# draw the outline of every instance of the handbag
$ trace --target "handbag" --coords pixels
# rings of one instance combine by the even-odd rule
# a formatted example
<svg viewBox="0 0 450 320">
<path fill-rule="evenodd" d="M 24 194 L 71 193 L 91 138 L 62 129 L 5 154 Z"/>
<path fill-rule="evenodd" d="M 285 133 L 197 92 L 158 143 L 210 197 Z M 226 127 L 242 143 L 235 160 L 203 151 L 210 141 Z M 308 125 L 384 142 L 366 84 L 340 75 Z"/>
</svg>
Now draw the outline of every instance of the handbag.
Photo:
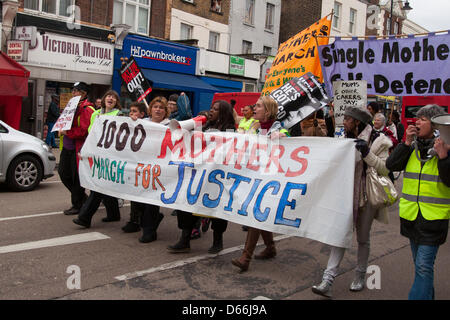
<svg viewBox="0 0 450 320">
<path fill-rule="evenodd" d="M 372 206 L 377 208 L 388 207 L 395 203 L 399 197 L 399 193 L 392 182 L 388 177 L 379 175 L 374 167 L 369 167 L 366 171 L 366 190 L 368 201 Z"/>
</svg>

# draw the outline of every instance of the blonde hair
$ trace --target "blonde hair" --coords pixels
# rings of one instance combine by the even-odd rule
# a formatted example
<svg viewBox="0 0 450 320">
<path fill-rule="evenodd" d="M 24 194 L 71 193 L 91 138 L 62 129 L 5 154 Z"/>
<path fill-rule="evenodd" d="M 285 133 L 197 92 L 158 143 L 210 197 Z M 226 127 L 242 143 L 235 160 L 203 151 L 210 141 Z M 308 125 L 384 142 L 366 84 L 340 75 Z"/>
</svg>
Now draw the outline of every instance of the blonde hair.
<svg viewBox="0 0 450 320">
<path fill-rule="evenodd" d="M 170 115 L 170 111 L 168 107 L 168 102 L 166 98 L 162 96 L 157 96 L 151 102 L 150 101 L 148 113 L 150 117 L 151 115 L 151 110 L 154 104 L 159 102 L 160 103 L 161 103 L 165 111 L 165 118 L 168 118 Z"/>
<path fill-rule="evenodd" d="M 259 98 L 264 106 L 265 110 L 265 111 L 268 115 L 269 120 L 275 120 L 278 110 L 278 106 L 275 100 L 269 96 L 264 96 Z"/>
</svg>

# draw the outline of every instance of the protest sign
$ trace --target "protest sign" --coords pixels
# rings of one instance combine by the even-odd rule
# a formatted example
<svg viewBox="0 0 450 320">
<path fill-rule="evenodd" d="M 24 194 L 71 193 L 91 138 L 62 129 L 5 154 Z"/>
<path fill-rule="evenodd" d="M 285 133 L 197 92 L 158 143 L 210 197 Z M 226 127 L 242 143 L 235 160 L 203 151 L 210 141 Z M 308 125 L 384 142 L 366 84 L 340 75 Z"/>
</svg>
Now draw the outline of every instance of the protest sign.
<svg viewBox="0 0 450 320">
<path fill-rule="evenodd" d="M 305 73 L 310 72 L 319 78 L 319 82 L 323 81 L 322 73 L 318 56 L 317 44 L 322 45 L 328 44 L 328 37 L 319 37 L 316 42 L 314 35 L 320 35 L 325 36 L 329 35 L 331 21 L 327 16 L 318 21 L 289 39 L 280 45 L 276 56 L 267 75 L 265 83 L 262 91 L 262 95 L 267 95 L 290 80 L 295 77 L 299 77 Z"/>
<path fill-rule="evenodd" d="M 134 100 L 140 101 L 144 100 L 147 95 L 153 90 L 138 66 L 132 55 L 126 63 L 121 66 L 120 73 L 121 77 L 125 84 L 127 88 L 128 92 L 134 95 Z"/>
<path fill-rule="evenodd" d="M 305 237 L 340 247 L 350 247 L 352 242 L 353 208 L 353 189 L 355 153 L 353 140 L 311 137 L 284 138 L 278 143 L 261 135 L 245 135 L 232 132 L 217 132 L 185 131 L 180 139 L 174 140 L 168 127 L 145 120 L 134 121 L 124 117 L 100 116 L 96 120 L 81 151 L 81 160 L 79 164 L 80 182 L 83 187 L 116 197 L 211 216 L 273 232 Z"/>
<path fill-rule="evenodd" d="M 351 106 L 363 108 L 366 108 L 367 104 L 367 82 L 363 80 L 359 80 L 355 81 L 334 81 L 333 84 L 334 102 L 333 100 L 334 112 L 335 126 L 339 127 L 343 127 L 343 122 L 345 110 L 347 106 Z"/>
<path fill-rule="evenodd" d="M 278 105 L 277 121 L 286 129 L 290 128 L 316 111 L 326 106 L 329 100 L 321 84 L 312 73 L 308 72 L 299 78 L 295 78 L 289 81 L 279 88 L 273 91 L 270 95 L 277 103 Z"/>
<path fill-rule="evenodd" d="M 51 132 L 53 132 L 63 130 L 70 130 L 72 126 L 73 121 L 81 96 L 77 96 L 70 99 L 66 106 L 61 113 L 54 126 L 53 127 Z"/>
<path fill-rule="evenodd" d="M 332 82 L 340 80 L 367 80 L 367 94 L 396 96 L 450 95 L 450 60 L 449 53 L 450 33 L 440 35 L 432 35 L 416 37 L 411 36 L 407 38 L 396 38 L 381 40 L 347 40 L 337 39 L 332 45 L 320 45 L 319 50 L 320 59 L 328 94 L 332 93 Z"/>
</svg>

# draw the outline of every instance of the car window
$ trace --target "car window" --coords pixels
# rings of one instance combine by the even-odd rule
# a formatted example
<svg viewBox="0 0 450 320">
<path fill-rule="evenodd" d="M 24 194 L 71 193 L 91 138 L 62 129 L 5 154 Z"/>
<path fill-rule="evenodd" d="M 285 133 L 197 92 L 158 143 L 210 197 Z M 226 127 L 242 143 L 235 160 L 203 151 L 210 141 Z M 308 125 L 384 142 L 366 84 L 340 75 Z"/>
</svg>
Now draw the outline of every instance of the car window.
<svg viewBox="0 0 450 320">
<path fill-rule="evenodd" d="M 8 133 L 8 131 L 5 127 L 0 124 L 0 133 Z"/>
</svg>

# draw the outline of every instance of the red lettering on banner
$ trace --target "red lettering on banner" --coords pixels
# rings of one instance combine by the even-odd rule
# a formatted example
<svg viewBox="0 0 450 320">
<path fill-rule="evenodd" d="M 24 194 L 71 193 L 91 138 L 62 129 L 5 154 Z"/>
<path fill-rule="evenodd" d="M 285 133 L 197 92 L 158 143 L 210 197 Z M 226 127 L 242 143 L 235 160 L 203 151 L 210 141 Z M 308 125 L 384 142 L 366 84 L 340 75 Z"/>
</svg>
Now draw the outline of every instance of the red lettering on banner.
<svg viewBox="0 0 450 320">
<path fill-rule="evenodd" d="M 230 148 L 223 163 L 224 165 L 228 165 L 229 162 L 233 154 L 238 154 L 237 158 L 235 162 L 235 169 L 242 169 L 242 167 L 240 164 L 249 144 L 249 142 L 247 139 L 244 143 L 244 145 L 241 149 L 236 148 L 237 143 L 239 139 L 235 137 L 233 143 Z"/>
<path fill-rule="evenodd" d="M 216 135 L 212 135 L 211 138 L 210 142 L 213 142 L 213 140 L 216 144 L 215 148 L 211 151 L 209 158 L 208 157 L 207 162 L 214 162 L 214 158 L 216 150 L 218 149 L 224 144 L 230 140 L 232 139 L 230 138 L 226 139 L 224 136 Z"/>
<path fill-rule="evenodd" d="M 306 171 L 308 164 L 308 163 L 307 159 L 299 157 L 298 154 L 299 152 L 303 152 L 303 154 L 309 154 L 309 148 L 305 146 L 302 146 L 292 151 L 291 155 L 291 159 L 295 160 L 301 164 L 301 169 L 297 171 L 291 171 L 289 167 L 287 172 L 285 176 L 288 177 L 293 177 L 298 176 L 302 174 Z"/>
<path fill-rule="evenodd" d="M 258 149 L 259 150 L 263 150 L 266 151 L 268 146 L 266 145 L 268 144 L 261 144 L 257 143 L 253 145 L 249 158 L 246 168 L 251 170 L 258 171 L 260 167 L 259 165 L 254 165 L 252 164 L 254 161 L 258 161 L 256 162 L 259 163 L 259 154 L 257 154 Z"/>
<path fill-rule="evenodd" d="M 168 130 L 167 128 L 165 136 L 161 144 L 161 148 L 159 157 L 157 158 L 164 158 L 166 157 L 167 149 L 168 147 L 170 149 L 172 153 L 175 153 L 179 148 L 180 152 L 180 159 L 184 159 L 184 155 L 186 151 L 186 147 L 184 143 L 184 137 L 183 137 L 175 142 L 175 146 L 172 142 L 171 132 L 169 128 Z"/>
<path fill-rule="evenodd" d="M 269 172 L 269 168 L 272 162 L 276 165 L 278 169 L 278 173 L 284 173 L 284 171 L 281 167 L 279 160 L 283 156 L 285 149 L 285 147 L 281 145 L 273 145 L 270 153 L 269 158 L 265 171 L 266 173 Z M 279 151 L 278 155 L 275 155 L 275 154 L 278 149 Z"/>
<path fill-rule="evenodd" d="M 192 136 L 191 139 L 191 158 L 193 159 L 199 156 L 199 155 L 203 153 L 206 148 L 206 140 L 205 140 L 203 132 L 199 132 L 195 131 Z M 195 140 L 196 138 L 200 138 L 201 142 L 201 150 L 197 153 L 195 153 Z"/>
</svg>

